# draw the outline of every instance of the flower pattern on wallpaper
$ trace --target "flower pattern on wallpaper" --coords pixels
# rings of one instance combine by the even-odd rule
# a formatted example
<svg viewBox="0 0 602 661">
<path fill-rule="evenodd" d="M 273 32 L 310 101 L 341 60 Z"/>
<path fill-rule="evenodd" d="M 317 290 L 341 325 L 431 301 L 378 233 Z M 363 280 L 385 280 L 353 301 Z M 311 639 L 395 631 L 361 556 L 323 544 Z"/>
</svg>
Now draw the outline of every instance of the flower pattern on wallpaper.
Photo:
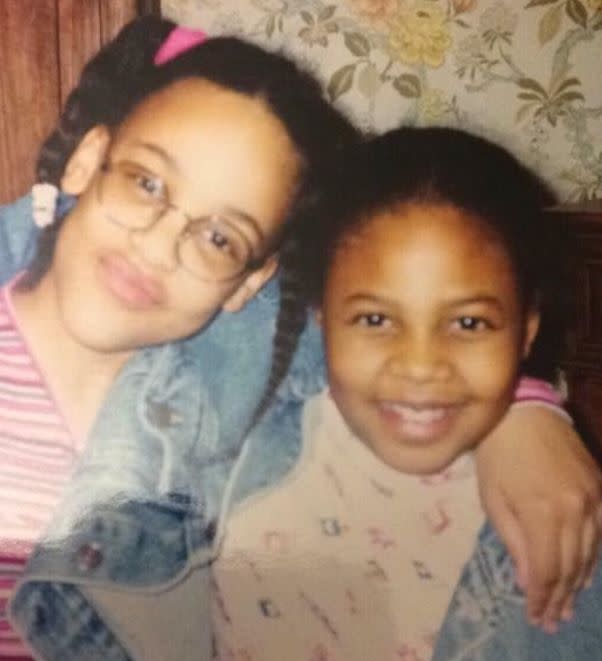
<svg viewBox="0 0 602 661">
<path fill-rule="evenodd" d="M 464 127 L 504 144 L 541 172 L 567 201 L 602 197 L 602 0 L 418 0 L 163 0 L 163 13 L 177 21 L 203 28 L 213 34 L 239 34 L 271 49 L 285 49 L 321 78 L 331 99 L 350 114 L 364 129 L 385 130 L 402 123 Z"/>
</svg>

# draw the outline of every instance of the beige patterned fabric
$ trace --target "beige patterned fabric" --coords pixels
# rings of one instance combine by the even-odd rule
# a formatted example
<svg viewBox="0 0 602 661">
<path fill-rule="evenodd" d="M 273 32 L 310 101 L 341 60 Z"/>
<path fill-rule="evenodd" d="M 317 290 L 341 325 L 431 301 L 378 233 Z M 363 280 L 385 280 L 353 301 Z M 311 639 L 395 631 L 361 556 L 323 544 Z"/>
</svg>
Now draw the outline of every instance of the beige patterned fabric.
<svg viewBox="0 0 602 661">
<path fill-rule="evenodd" d="M 542 173 L 566 201 L 602 197 L 602 0 L 395 0 L 162 0 L 163 14 L 174 20 L 216 34 L 233 34 L 245 37 L 273 50 L 285 49 L 320 77 L 331 99 L 366 129 L 381 131 L 402 124 L 459 126 L 500 142 Z"/>
<path fill-rule="evenodd" d="M 219 661 L 426 661 L 432 658 L 434 644 L 459 577 L 484 520 L 472 453 L 461 455 L 441 472 L 425 476 L 402 473 L 385 464 L 350 431 L 327 390 L 307 402 L 303 418 L 303 446 L 299 460 L 280 484 L 260 491 L 236 507 L 231 514 L 222 552 L 213 567 L 214 585 L 213 622 Z"/>
</svg>

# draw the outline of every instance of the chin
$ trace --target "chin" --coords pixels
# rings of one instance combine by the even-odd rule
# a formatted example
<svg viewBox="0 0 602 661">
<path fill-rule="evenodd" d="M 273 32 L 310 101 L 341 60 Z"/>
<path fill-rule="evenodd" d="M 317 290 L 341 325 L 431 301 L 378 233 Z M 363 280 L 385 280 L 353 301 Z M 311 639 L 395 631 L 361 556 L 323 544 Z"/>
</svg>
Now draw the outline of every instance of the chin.
<svg viewBox="0 0 602 661">
<path fill-rule="evenodd" d="M 398 472 L 419 475 L 428 475 L 442 472 L 469 448 L 432 447 L 428 448 L 412 447 L 401 447 L 397 445 L 393 447 L 383 448 L 371 447 L 381 461 Z"/>
<path fill-rule="evenodd" d="M 121 353 L 131 351 L 140 345 L 139 341 L 135 344 L 129 340 L 132 333 L 118 332 L 116 329 L 106 325 L 94 325 L 84 319 L 80 318 L 74 319 L 66 320 L 66 324 L 67 331 L 74 343 L 91 352 L 103 354 Z"/>
<path fill-rule="evenodd" d="M 93 337 L 88 336 L 78 338 L 79 344 L 88 350 L 95 353 L 108 355 L 113 354 L 118 354 L 129 353 L 137 349 L 139 345 L 125 340 L 117 340 L 109 338 Z"/>
</svg>

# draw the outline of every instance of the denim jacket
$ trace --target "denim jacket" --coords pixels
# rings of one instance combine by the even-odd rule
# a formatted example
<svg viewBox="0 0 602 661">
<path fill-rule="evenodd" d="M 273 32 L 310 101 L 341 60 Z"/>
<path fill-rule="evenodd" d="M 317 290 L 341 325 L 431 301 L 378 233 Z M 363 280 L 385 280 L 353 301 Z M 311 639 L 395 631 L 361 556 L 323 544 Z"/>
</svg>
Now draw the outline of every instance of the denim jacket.
<svg viewBox="0 0 602 661">
<path fill-rule="evenodd" d="M 237 471 L 237 460 L 243 447 L 241 438 L 258 403 L 267 379 L 277 303 L 277 284 L 267 286 L 241 313 L 220 315 L 196 337 L 173 344 L 141 350 L 123 368 L 99 412 L 83 454 L 49 528 L 29 560 L 24 577 L 10 605 L 11 621 L 40 658 L 67 661 L 74 659 L 210 659 L 209 564 L 218 547 L 228 503 L 232 501 L 235 477 L 238 497 L 279 474 L 288 465 L 285 459 L 262 463 L 261 471 Z M 31 198 L 24 198 L 10 207 L 0 208 L 0 279 L 4 282 L 29 262 L 35 249 L 36 231 L 31 221 Z M 319 336 L 315 329 L 306 333 L 284 390 L 292 397 L 291 411 L 299 409 L 303 398 L 320 387 L 322 374 Z M 60 201 L 64 212 L 70 201 Z"/>
<path fill-rule="evenodd" d="M 242 436 L 261 395 L 269 369 L 278 287 L 271 283 L 240 314 L 220 314 L 206 329 L 190 340 L 141 351 L 127 363 L 112 388 L 98 416 L 86 448 L 53 521 L 31 557 L 23 579 L 11 603 L 11 620 L 40 658 L 65 661 L 211 659 L 210 592 L 209 563 L 217 553 L 229 507 L 260 488 L 277 483 L 296 462 L 300 449 L 300 419 L 304 400 L 324 385 L 320 338 L 316 327 L 310 327 L 302 338 L 291 369 L 268 413 L 243 443 Z M 565 625 L 558 636 L 549 636 L 528 625 L 523 617 L 524 598 L 515 586 L 510 558 L 490 527 L 486 526 L 458 586 L 441 633 L 434 661 L 533 661 L 602 659 L 600 639 L 602 584 L 599 571 L 594 586 L 581 598 L 593 601 L 597 608 L 582 606 L 574 624 Z M 36 244 L 28 197 L 0 210 L 0 280 L 5 281 L 29 262 Z"/>
<path fill-rule="evenodd" d="M 548 634 L 529 624 L 524 615 L 524 596 L 515 583 L 513 564 L 503 544 L 490 524 L 486 524 L 480 533 L 474 553 L 464 568 L 440 632 L 432 661 L 600 661 L 602 657 L 602 572 L 600 568 L 600 557 L 592 587 L 577 594 L 574 619 L 567 623 L 561 623 L 558 633 Z"/>
</svg>

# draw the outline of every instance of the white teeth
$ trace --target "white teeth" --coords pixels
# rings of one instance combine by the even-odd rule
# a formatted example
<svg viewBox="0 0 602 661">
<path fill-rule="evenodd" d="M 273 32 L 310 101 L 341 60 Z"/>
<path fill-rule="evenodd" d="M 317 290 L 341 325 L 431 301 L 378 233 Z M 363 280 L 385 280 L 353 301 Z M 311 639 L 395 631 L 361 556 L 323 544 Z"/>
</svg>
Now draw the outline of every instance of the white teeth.
<svg viewBox="0 0 602 661">
<path fill-rule="evenodd" d="M 419 424 L 428 424 L 442 420 L 446 414 L 447 409 L 443 407 L 430 407 L 420 408 L 420 409 L 410 406 L 398 404 L 391 404 L 390 408 L 402 417 L 407 422 Z"/>
</svg>

